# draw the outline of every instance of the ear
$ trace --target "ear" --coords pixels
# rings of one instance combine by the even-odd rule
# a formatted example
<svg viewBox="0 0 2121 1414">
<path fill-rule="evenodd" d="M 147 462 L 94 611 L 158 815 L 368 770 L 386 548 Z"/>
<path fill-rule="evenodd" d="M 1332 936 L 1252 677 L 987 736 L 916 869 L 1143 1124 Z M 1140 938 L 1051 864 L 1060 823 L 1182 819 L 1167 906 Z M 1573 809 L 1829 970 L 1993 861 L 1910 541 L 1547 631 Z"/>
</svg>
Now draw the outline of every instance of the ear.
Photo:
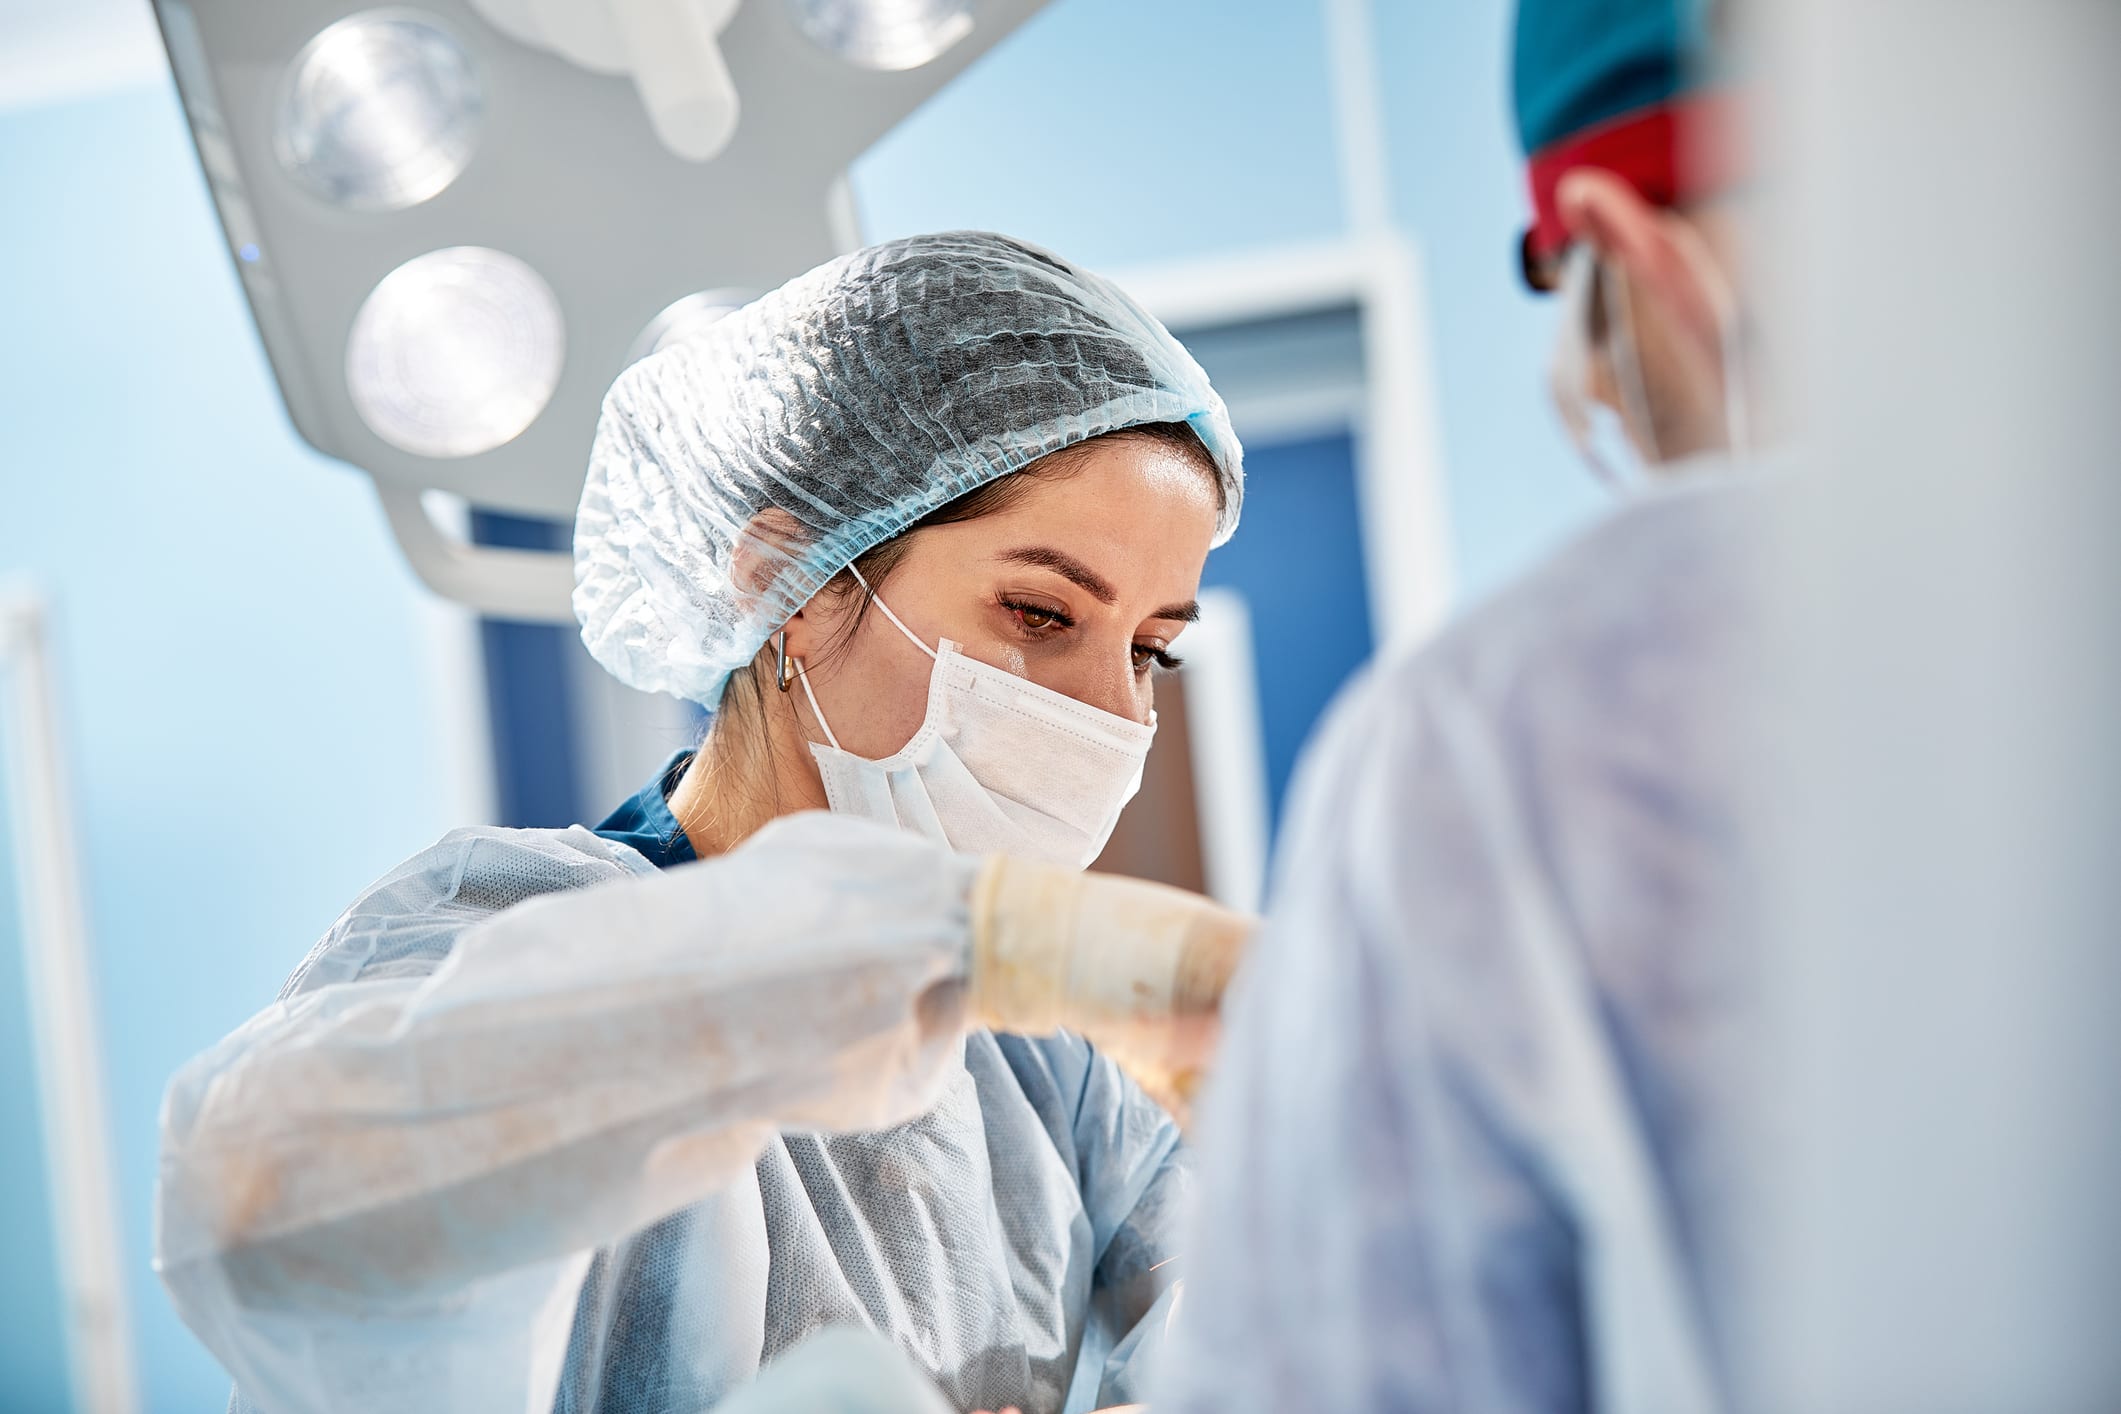
<svg viewBox="0 0 2121 1414">
<path fill-rule="evenodd" d="M 1719 311 L 1684 243 L 1689 233 L 1680 218 L 1647 202 L 1630 184 L 1611 172 L 1584 167 L 1565 174 L 1556 188 L 1556 205 L 1563 224 L 1573 238 L 1590 244 L 1603 262 L 1620 270 L 1636 296 L 1662 308 L 1697 358 L 1712 360 L 1720 357 Z"/>
<path fill-rule="evenodd" d="M 780 507 L 767 507 L 752 516 L 736 539 L 733 549 L 731 575 L 733 584 L 744 593 L 755 596 L 764 594 L 780 572 L 810 539 L 807 529 L 794 514 Z"/>
</svg>

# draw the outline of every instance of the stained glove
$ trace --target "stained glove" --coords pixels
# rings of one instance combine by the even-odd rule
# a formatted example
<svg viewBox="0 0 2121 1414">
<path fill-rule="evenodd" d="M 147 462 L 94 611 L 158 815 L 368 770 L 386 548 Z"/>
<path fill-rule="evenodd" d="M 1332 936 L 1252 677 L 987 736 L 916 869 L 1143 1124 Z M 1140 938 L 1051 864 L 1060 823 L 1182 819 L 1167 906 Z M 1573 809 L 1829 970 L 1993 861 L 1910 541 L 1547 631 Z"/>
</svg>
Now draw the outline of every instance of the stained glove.
<svg viewBox="0 0 2121 1414">
<path fill-rule="evenodd" d="M 986 860 L 971 890 L 972 950 L 969 1003 L 974 1020 L 993 1029 L 1038 1035 L 1065 1027 L 1077 1031 L 1121 1065 L 1183 1124 L 1218 1037 L 1221 999 L 1258 921 L 1183 890 L 1118 876 L 1080 872 L 1004 857 Z"/>
</svg>

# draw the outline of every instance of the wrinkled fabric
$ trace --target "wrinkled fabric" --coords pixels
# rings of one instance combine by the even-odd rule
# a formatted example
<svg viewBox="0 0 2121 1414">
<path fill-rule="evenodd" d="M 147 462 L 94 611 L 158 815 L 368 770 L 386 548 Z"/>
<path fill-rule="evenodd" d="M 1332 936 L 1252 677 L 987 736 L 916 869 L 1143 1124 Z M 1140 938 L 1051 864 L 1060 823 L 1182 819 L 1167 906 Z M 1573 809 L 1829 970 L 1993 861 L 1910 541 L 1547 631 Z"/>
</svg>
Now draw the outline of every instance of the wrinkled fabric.
<svg viewBox="0 0 2121 1414">
<path fill-rule="evenodd" d="M 380 880 L 343 915 L 290 980 L 281 1001 L 180 1072 L 166 1101 L 156 1264 L 185 1320 L 238 1379 L 234 1409 L 637 1413 L 704 1410 L 804 1337 L 834 1323 L 869 1327 L 899 1346 L 956 1407 L 1088 1408 L 1134 1388 L 1129 1339 L 1169 1283 L 1161 1263 L 1189 1169 L 1170 1120 L 1080 1039 L 963 1035 L 969 861 L 865 823 L 815 814 L 776 823 L 730 856 L 661 871 L 629 846 L 584 831 L 459 830 Z"/>
<path fill-rule="evenodd" d="M 636 363 L 619 376 L 604 402 L 576 524 L 574 608 L 591 655 L 625 683 L 714 707 L 728 672 L 750 661 L 771 633 L 853 560 L 945 503 L 1062 448 L 1130 426 L 1163 421 L 1190 424 L 1219 470 L 1226 500 L 1215 543 L 1235 530 L 1243 493 L 1241 447 L 1203 370 L 1161 324 L 1112 284 L 1034 246 L 989 232 L 952 232 L 891 241 L 827 263 L 717 321 L 699 338 Z M 783 519 L 764 534 L 746 533 L 753 517 L 771 508 Z"/>
<path fill-rule="evenodd" d="M 842 1325 L 826 1331 L 781 1356 L 759 1379 L 718 1406 L 717 1414 L 950 1414 L 949 1406 L 899 1349 L 868 1330 Z"/>
<path fill-rule="evenodd" d="M 1159 1414 L 1292 1410 L 1512 1414 L 1717 1408 L 1722 1383 L 1714 1277 L 1730 1261 L 1718 1207 L 1733 1187 L 1724 1130 L 1738 1104 L 1751 849 L 1738 792 L 1755 761 L 1755 583 L 1749 558 L 1768 495 L 1762 483 L 1735 482 L 1648 493 L 1421 652 L 1377 665 L 1342 699 L 1303 767 L 1267 931 L 1229 1003 L 1220 1065 L 1201 1117 L 1203 1182 L 1184 1312 L 1153 1400 Z"/>
<path fill-rule="evenodd" d="M 883 759 L 862 758 L 842 749 L 810 686 L 807 670 L 800 674 L 803 693 L 827 741 L 809 746 L 832 811 L 906 829 L 972 855 L 1004 854 L 1084 870 L 1103 850 L 1123 808 L 1138 791 L 1156 726 L 1115 715 L 968 656 L 947 637 L 932 648 L 872 592 L 872 603 L 899 632 L 933 661 L 923 722 L 902 748 Z"/>
</svg>

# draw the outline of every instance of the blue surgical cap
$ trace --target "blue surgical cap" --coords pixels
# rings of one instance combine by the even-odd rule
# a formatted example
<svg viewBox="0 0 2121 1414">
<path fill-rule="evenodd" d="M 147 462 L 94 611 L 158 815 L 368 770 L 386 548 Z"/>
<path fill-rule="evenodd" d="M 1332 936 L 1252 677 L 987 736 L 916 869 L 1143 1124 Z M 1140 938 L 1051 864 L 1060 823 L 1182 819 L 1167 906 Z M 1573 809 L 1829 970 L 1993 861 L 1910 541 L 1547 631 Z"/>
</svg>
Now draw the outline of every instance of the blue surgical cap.
<svg viewBox="0 0 2121 1414">
<path fill-rule="evenodd" d="M 1694 86 L 1705 45 L 1705 30 L 1715 0 L 1519 0 L 1511 77 L 1520 142 L 1528 156 L 1609 120 L 1663 103 Z"/>
<path fill-rule="evenodd" d="M 710 326 L 700 338 L 640 361 L 621 374 L 604 402 L 575 531 L 575 610 L 591 655 L 626 684 L 714 706 L 730 672 L 750 661 L 772 632 L 854 559 L 947 502 L 1065 447 L 1133 425 L 1186 422 L 1214 461 L 1225 494 L 1215 544 L 1235 530 L 1243 488 L 1241 447 L 1203 370 L 1158 321 L 1112 284 L 1030 244 L 987 232 L 951 232 L 891 241 L 824 264 Z M 739 542 L 748 550 L 743 584 L 733 574 Z M 746 532 L 757 515 L 771 509 L 772 530 Z"/>
</svg>

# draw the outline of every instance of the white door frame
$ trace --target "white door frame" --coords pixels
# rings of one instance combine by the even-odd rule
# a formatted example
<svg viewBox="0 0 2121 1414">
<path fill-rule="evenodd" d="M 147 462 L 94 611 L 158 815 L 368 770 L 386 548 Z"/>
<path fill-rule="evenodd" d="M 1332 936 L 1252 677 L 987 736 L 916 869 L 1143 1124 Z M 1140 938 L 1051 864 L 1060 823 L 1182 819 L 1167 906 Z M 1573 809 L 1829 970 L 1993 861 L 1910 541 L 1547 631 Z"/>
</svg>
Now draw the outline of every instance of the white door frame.
<svg viewBox="0 0 2121 1414">
<path fill-rule="evenodd" d="M 1355 239 L 1244 253 L 1134 271 L 1117 282 L 1182 338 L 1190 331 L 1315 312 L 1354 309 L 1360 321 L 1364 377 L 1349 406 L 1233 406 L 1240 429 L 1314 420 L 1348 426 L 1354 434 L 1366 581 L 1377 651 L 1383 654 L 1422 641 L 1441 623 L 1447 611 L 1454 578 L 1433 374 L 1429 353 L 1427 305 L 1417 248 L 1404 234 L 1385 232 Z"/>
<path fill-rule="evenodd" d="M 74 1406 L 84 1414 L 132 1414 L 138 1406 L 126 1286 L 119 1242 L 109 1124 L 80 877 L 44 601 L 27 589 L 0 589 L 0 742 L 6 749 L 0 791 L 10 818 L 14 871 L 18 881 L 31 1038 L 38 1083 L 38 1097 Z"/>
</svg>

